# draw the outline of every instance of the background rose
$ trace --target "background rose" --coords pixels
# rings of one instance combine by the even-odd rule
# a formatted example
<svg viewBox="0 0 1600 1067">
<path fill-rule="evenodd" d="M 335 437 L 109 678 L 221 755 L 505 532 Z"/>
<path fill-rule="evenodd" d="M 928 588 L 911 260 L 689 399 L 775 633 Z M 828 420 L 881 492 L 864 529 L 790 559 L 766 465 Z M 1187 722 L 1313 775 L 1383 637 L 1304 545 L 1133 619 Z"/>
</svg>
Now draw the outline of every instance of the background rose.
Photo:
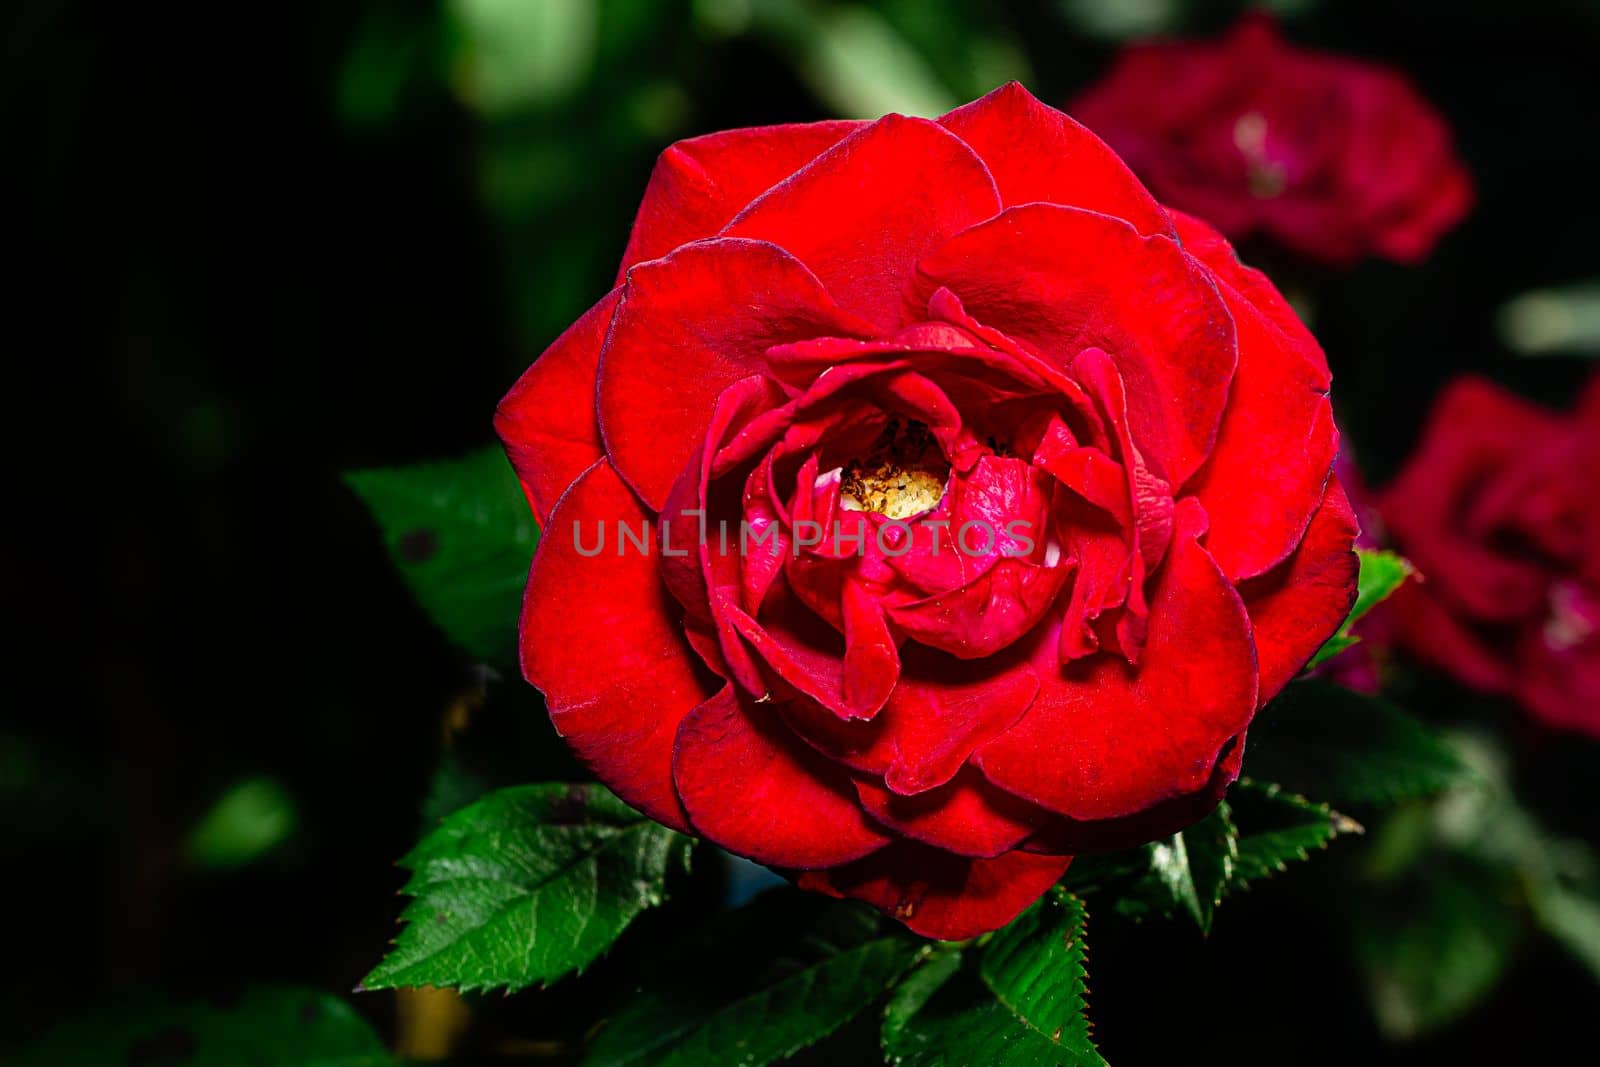
<svg viewBox="0 0 1600 1067">
<path fill-rule="evenodd" d="M 1354 594 L 1353 515 L 1330 469 L 1336 449 L 1324 356 L 1275 290 L 1204 223 L 1165 212 L 1100 141 L 1014 84 L 934 122 L 902 118 L 741 130 L 680 142 L 660 157 L 613 290 L 539 358 L 502 403 L 496 424 L 546 534 L 530 572 L 522 630 L 523 671 L 545 693 L 556 727 L 603 781 L 652 817 L 784 870 L 809 887 L 871 901 L 929 936 L 960 938 L 1001 925 L 1061 875 L 1073 850 L 1128 845 L 1183 826 L 1208 810 L 1239 771 L 1245 727 L 1340 622 Z M 917 529 L 908 555 L 834 553 L 829 544 L 791 551 L 793 523 L 808 517 L 874 534 L 888 519 L 860 507 L 860 480 L 911 472 L 944 493 L 931 515 L 1035 524 L 1032 551 L 961 556 Z M 689 557 L 577 552 L 573 524 L 695 528 L 694 511 L 772 532 L 784 554 L 722 552 L 714 536 Z"/>
<path fill-rule="evenodd" d="M 1474 688 L 1512 695 L 1544 723 L 1600 734 L 1600 497 L 1595 490 L 1595 472 L 1600 469 L 1600 377 L 1593 378 L 1576 411 L 1560 413 L 1541 408 L 1485 379 L 1465 376 L 1449 385 L 1437 400 L 1414 454 L 1378 501 L 1390 535 L 1418 567 L 1425 581 L 1411 584 L 1390 603 L 1404 645 Z"/>
<path fill-rule="evenodd" d="M 1282 39 L 1270 19 L 1249 16 L 1220 41 L 1142 43 L 1126 50 L 1103 80 L 1073 101 L 1069 111 L 1113 146 L 1165 202 L 1206 219 L 1235 240 L 1262 234 L 1311 259 L 1344 265 L 1370 253 L 1405 263 L 1420 260 L 1473 203 L 1472 181 L 1453 152 L 1448 127 L 1397 71 L 1336 54 L 1298 48 Z"/>
</svg>

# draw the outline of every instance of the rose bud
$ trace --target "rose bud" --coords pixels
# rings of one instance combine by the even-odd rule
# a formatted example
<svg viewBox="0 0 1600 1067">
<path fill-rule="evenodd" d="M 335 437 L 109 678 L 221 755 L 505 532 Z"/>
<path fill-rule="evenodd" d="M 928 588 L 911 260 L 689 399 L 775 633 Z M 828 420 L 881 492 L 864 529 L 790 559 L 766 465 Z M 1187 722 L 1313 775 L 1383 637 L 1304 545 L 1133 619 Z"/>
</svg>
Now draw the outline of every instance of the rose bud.
<svg viewBox="0 0 1600 1067">
<path fill-rule="evenodd" d="M 1002 926 L 1061 876 L 1075 851 L 1136 845 L 1203 817 L 1239 772 L 1250 719 L 1340 624 L 1355 593 L 1354 518 L 1331 468 L 1337 446 L 1325 356 L 1277 292 L 1204 223 L 1165 211 L 1101 141 L 1013 84 L 935 121 L 901 117 L 739 130 L 686 140 L 664 151 L 651 178 L 614 288 L 547 350 L 501 402 L 496 423 L 544 533 L 529 576 L 520 636 L 523 673 L 545 695 L 556 729 L 603 782 L 641 811 L 828 893 L 866 899 L 926 936 L 959 939 Z"/>
<path fill-rule="evenodd" d="M 1283 39 L 1267 17 L 1249 16 L 1219 41 L 1142 43 L 1123 52 L 1107 75 L 1068 106 L 1071 113 L 1114 147 L 1164 202 L 1206 219 L 1235 242 L 1261 235 L 1312 261 L 1344 266 L 1371 254 L 1407 264 L 1418 261 L 1468 212 L 1473 200 L 1473 183 L 1453 150 L 1449 127 L 1396 70 L 1345 56 L 1295 47 Z"/>
<path fill-rule="evenodd" d="M 1475 689 L 1512 696 L 1545 725 L 1600 735 L 1600 494 L 1596 493 L 1595 472 L 1600 469 L 1600 376 L 1595 376 L 1575 411 L 1561 414 L 1533 404 L 1484 379 L 1464 376 L 1447 386 L 1436 403 L 1413 455 L 1378 500 L 1389 534 L 1418 568 L 1425 581 L 1408 583 L 1391 602 L 1401 645 Z"/>
</svg>

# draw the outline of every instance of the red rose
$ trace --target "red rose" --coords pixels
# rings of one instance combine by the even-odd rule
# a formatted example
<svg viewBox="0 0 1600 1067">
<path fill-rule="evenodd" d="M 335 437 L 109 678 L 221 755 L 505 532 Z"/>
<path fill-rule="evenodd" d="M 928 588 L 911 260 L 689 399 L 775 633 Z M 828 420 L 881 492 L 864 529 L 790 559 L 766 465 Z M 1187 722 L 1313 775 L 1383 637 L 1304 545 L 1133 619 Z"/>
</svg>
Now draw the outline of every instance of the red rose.
<svg viewBox="0 0 1600 1067">
<path fill-rule="evenodd" d="M 930 937 L 961 938 L 1002 925 L 1059 878 L 1075 850 L 1126 845 L 1170 832 L 1207 812 L 1240 768 L 1244 732 L 1260 702 L 1275 693 L 1338 625 L 1354 593 L 1353 518 L 1330 468 L 1336 448 L 1324 356 L 1275 290 L 1204 224 L 1164 212 L 1105 145 L 1015 84 L 933 122 L 902 117 L 734 131 L 683 141 L 664 152 L 651 179 L 614 289 L 549 348 L 502 401 L 496 423 L 545 532 L 529 577 L 521 635 L 524 674 L 545 693 L 556 728 L 604 782 L 650 816 L 793 875 L 805 887 L 869 900 Z"/>
<path fill-rule="evenodd" d="M 1407 584 L 1392 602 L 1401 644 L 1475 688 L 1512 695 L 1537 717 L 1551 726 L 1580 729 L 1600 737 L 1600 497 L 1594 474 L 1600 470 L 1600 378 L 1594 378 L 1576 412 L 1562 415 L 1536 406 L 1483 379 L 1466 377 L 1448 386 L 1435 405 L 1415 453 L 1378 501 L 1389 533 L 1426 580 Z"/>
<path fill-rule="evenodd" d="M 1298 48 L 1281 39 L 1269 19 L 1248 16 L 1220 41 L 1141 43 L 1124 52 L 1107 76 L 1070 105 L 1072 113 L 1114 147 L 1163 201 L 1210 221 L 1235 241 L 1262 234 L 1311 259 L 1342 265 L 1372 253 L 1401 262 L 1416 262 L 1468 211 L 1473 199 L 1472 182 L 1452 150 L 1449 128 L 1398 72 L 1343 56 Z"/>
</svg>

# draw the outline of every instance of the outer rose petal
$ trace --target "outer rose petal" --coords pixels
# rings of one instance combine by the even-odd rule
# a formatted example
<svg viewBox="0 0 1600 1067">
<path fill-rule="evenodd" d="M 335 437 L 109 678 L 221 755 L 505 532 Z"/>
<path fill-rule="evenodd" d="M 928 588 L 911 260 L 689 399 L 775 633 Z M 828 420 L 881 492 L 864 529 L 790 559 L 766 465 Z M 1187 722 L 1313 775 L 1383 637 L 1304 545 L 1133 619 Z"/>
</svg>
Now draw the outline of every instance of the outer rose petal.
<svg viewBox="0 0 1600 1067">
<path fill-rule="evenodd" d="M 1329 478 L 1321 506 L 1312 519 L 1302 543 L 1288 559 L 1273 570 L 1240 586 L 1252 623 L 1260 668 L 1260 700 L 1263 704 L 1282 689 L 1341 624 L 1355 601 L 1359 561 L 1352 547 L 1360 531 L 1353 511 L 1337 478 Z"/>
<path fill-rule="evenodd" d="M 951 239 L 918 264 L 916 296 L 922 305 L 942 286 L 951 289 L 974 319 L 1033 346 L 1063 369 L 1085 348 L 1099 347 L 1109 354 L 1126 383 L 1129 427 L 1151 470 L 1176 489 L 1202 464 L 1215 441 L 1237 359 L 1234 326 L 1208 272 L 1166 236 L 1142 237 L 1126 222 L 1078 209 L 1038 204 L 1014 208 Z"/>
<path fill-rule="evenodd" d="M 730 685 L 685 716 L 678 730 L 673 765 L 677 789 L 696 829 L 727 849 L 764 864 L 800 869 L 834 866 L 862 858 L 893 839 L 866 817 L 844 772 L 799 741 L 765 707 L 740 698 Z"/>
<path fill-rule="evenodd" d="M 1011 850 L 1029 837 L 1048 816 L 1037 808 L 994 787 L 969 768 L 952 781 L 935 790 L 912 797 L 900 796 L 869 780 L 858 780 L 856 786 L 861 802 L 873 818 L 908 838 L 962 855 L 989 858 Z"/>
<path fill-rule="evenodd" d="M 724 388 L 764 368 L 763 352 L 774 344 L 819 336 L 859 336 L 872 328 L 841 310 L 805 266 L 778 247 L 758 241 L 720 238 L 685 245 L 666 257 L 631 269 L 615 314 L 598 370 L 598 415 L 606 450 L 621 476 L 658 512 L 680 472 L 704 437 L 716 398 Z"/>
<path fill-rule="evenodd" d="M 1173 212 L 1179 235 L 1188 251 L 1210 268 L 1238 331 L 1239 361 L 1223 422 L 1210 458 L 1190 486 L 1211 518 L 1206 547 L 1234 582 L 1263 573 L 1284 559 L 1300 541 L 1321 498 L 1339 443 L 1328 395 L 1330 376 L 1322 349 L 1264 275 L 1240 263 L 1222 236 L 1201 221 Z"/>
<path fill-rule="evenodd" d="M 989 167 L 1006 208 L 1039 201 L 1082 208 L 1123 219 L 1145 234 L 1172 234 L 1172 221 L 1120 158 L 1096 136 L 1064 113 L 1041 103 L 1017 82 L 1009 82 L 976 101 L 948 113 L 937 120 L 973 148 Z"/>
<path fill-rule="evenodd" d="M 595 524 L 603 524 L 608 536 L 616 536 L 616 523 L 626 522 L 635 530 L 651 518 L 604 459 L 577 479 L 554 507 L 530 569 L 520 628 L 522 669 L 527 680 L 544 692 L 555 729 L 604 783 L 626 801 L 665 825 L 687 832 L 688 823 L 673 787 L 671 763 L 674 738 L 680 720 L 710 692 L 692 665 L 696 662 L 678 621 L 682 611 L 660 583 L 654 557 L 633 551 L 588 557 L 578 554 L 573 523 L 582 522 L 586 547 L 596 537 Z"/>
<path fill-rule="evenodd" d="M 1560 417 L 1485 379 L 1469 376 L 1456 379 L 1440 394 L 1427 421 L 1419 445 L 1398 476 L 1379 494 L 1378 503 L 1390 535 L 1419 569 L 1429 586 L 1428 596 L 1474 619 L 1496 622 L 1517 620 L 1536 608 L 1547 580 L 1540 565 L 1493 549 L 1469 529 L 1464 513 L 1471 502 L 1538 456 L 1560 450 L 1567 436 Z"/>
<path fill-rule="evenodd" d="M 567 486 L 603 456 L 594 402 L 596 373 L 601 351 L 621 290 L 613 290 L 575 322 L 526 370 L 496 408 L 495 429 L 504 444 L 537 520 L 542 522 Z"/>
<path fill-rule="evenodd" d="M 1040 661 L 1042 690 L 1027 714 L 1013 727 L 978 750 L 973 759 L 992 783 L 1069 818 L 1087 821 L 1125 817 L 1206 786 L 1224 745 L 1246 728 L 1256 707 L 1257 667 L 1244 606 L 1216 564 L 1196 540 L 1205 517 L 1191 497 L 1178 502 L 1172 547 L 1152 586 L 1148 634 L 1137 669 L 1118 656 L 1102 653 L 1048 672 Z M 1041 662 L 1055 656 L 1055 640 L 1046 632 Z"/>
<path fill-rule="evenodd" d="M 669 147 L 658 158 L 642 200 L 617 277 L 619 286 L 632 265 L 665 255 L 678 246 L 716 234 L 749 202 L 866 123 L 861 121 L 825 121 L 722 131 L 681 141 Z"/>
<path fill-rule="evenodd" d="M 1394 620 L 1397 640 L 1418 658 L 1452 674 L 1466 684 L 1485 692 L 1501 694 L 1510 692 L 1516 683 L 1515 664 L 1502 634 L 1496 642 L 1487 641 L 1468 626 L 1420 582 L 1411 581 L 1404 584 L 1384 607 Z"/>
<path fill-rule="evenodd" d="M 961 661 L 912 642 L 904 648 L 904 671 L 887 705 L 871 723 L 840 724 L 837 720 L 803 713 L 792 705 L 786 709 L 800 732 L 829 756 L 860 772 L 882 778 L 888 789 L 903 796 L 934 790 L 956 776 L 974 749 L 1004 731 L 1022 716 L 1040 688 L 1033 666 L 1020 658 L 1020 648 L 983 661 Z"/>
<path fill-rule="evenodd" d="M 1166 838 L 1196 823 L 1211 813 L 1237 778 L 1242 767 L 1245 739 L 1243 735 L 1229 742 L 1220 756 L 1208 782 L 1196 792 L 1170 799 L 1124 818 L 1087 822 L 1059 818 L 1037 823 L 1042 829 L 1022 847 L 1029 851 L 1050 855 L 1079 855 L 1124 849 L 1133 845 Z"/>
<path fill-rule="evenodd" d="M 1001 206 L 994 182 L 981 160 L 961 140 L 933 122 L 890 115 L 853 134 L 753 202 L 723 231 L 726 236 L 768 240 L 786 249 L 811 268 L 840 303 L 884 329 L 903 323 L 902 289 L 919 259 L 951 235 L 994 215 Z"/>
<path fill-rule="evenodd" d="M 836 897 L 860 899 L 876 906 L 922 936 L 946 940 L 963 940 L 1004 926 L 1060 879 L 1072 859 L 1013 852 L 990 859 L 969 859 L 911 842 L 901 842 L 847 867 L 803 873 L 797 878 L 797 885 Z"/>
</svg>

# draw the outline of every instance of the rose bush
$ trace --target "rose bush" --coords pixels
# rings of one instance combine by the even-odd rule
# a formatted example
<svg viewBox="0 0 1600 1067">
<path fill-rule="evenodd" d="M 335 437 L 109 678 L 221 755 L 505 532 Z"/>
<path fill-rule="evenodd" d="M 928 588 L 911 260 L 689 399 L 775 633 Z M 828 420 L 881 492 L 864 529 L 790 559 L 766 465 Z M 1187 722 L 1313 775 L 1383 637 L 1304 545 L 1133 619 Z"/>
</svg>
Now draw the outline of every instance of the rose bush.
<svg viewBox="0 0 1600 1067">
<path fill-rule="evenodd" d="M 1337 445 L 1324 355 L 1276 291 L 1205 224 L 1163 209 L 1105 145 L 1014 84 L 934 121 L 900 117 L 740 130 L 683 141 L 664 152 L 649 183 L 614 288 L 534 362 L 500 405 L 496 425 L 545 533 L 529 575 L 520 637 L 524 675 L 545 694 L 556 729 L 604 782 L 651 817 L 793 875 L 804 887 L 870 901 L 930 937 L 961 938 L 1002 925 L 1062 875 L 1073 852 L 1138 844 L 1202 817 L 1238 773 L 1250 719 L 1339 625 L 1354 596 L 1356 524 L 1331 468 Z"/>
<path fill-rule="evenodd" d="M 1261 234 L 1311 259 L 1338 265 L 1372 254 L 1403 262 L 1419 261 L 1472 205 L 1473 183 L 1453 151 L 1448 126 L 1397 71 L 1344 56 L 1295 47 L 1280 37 L 1270 19 L 1248 16 L 1220 41 L 1144 43 L 1126 49 L 1107 76 L 1070 105 L 1071 113 L 1116 149 L 1164 202 L 1207 219 L 1235 241 Z"/>
<path fill-rule="evenodd" d="M 1600 500 L 1594 475 L 1600 470 L 1600 376 L 1592 380 L 1577 409 L 1568 415 L 1541 408 L 1486 380 L 1468 376 L 1451 383 L 1437 400 L 1415 452 L 1378 501 L 1389 535 L 1420 569 L 1424 582 L 1408 584 L 1390 603 L 1402 645 L 1478 690 L 1513 695 L 1543 723 L 1600 734 Z"/>
</svg>

